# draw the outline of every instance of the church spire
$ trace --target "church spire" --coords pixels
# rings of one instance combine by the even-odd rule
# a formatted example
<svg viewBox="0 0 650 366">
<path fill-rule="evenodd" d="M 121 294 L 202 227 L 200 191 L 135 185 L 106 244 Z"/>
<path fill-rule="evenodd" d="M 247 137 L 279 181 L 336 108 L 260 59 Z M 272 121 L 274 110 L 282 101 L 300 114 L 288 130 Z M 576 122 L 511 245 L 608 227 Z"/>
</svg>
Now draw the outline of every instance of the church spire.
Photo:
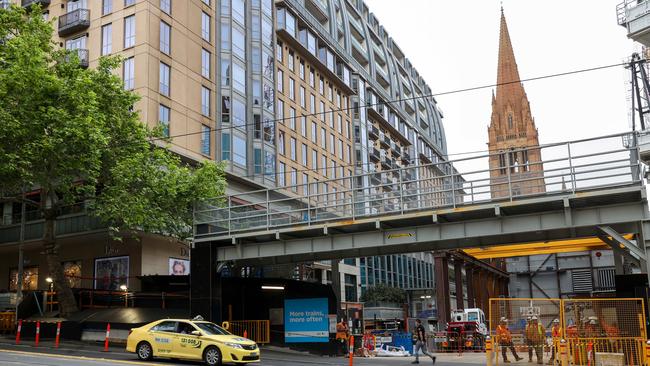
<svg viewBox="0 0 650 366">
<path fill-rule="evenodd" d="M 520 80 L 518 69 L 510 37 L 504 12 L 502 6 L 501 11 L 500 31 L 497 76 L 497 89 L 496 94 L 497 100 L 504 101 L 504 96 L 514 96 L 521 98 L 524 94 L 523 86 L 519 83 L 511 83 Z"/>
</svg>

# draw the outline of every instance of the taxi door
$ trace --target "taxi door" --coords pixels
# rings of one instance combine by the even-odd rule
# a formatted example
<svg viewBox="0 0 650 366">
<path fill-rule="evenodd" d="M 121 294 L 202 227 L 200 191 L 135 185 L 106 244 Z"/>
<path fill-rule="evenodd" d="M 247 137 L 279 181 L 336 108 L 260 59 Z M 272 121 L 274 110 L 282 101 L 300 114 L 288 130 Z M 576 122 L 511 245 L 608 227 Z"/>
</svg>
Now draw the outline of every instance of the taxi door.
<svg viewBox="0 0 650 366">
<path fill-rule="evenodd" d="M 175 357 L 186 359 L 193 359 L 200 360 L 202 357 L 202 341 L 200 336 L 190 334 L 194 331 L 198 329 L 188 322 L 178 322 L 177 332 L 175 335 L 172 346 L 172 351 L 175 355 Z"/>
<path fill-rule="evenodd" d="M 155 357 L 170 357 L 174 356 L 173 351 L 173 342 L 176 336 L 177 322 L 175 321 L 164 321 L 151 328 L 150 333 L 150 337 L 153 350 Z"/>
</svg>

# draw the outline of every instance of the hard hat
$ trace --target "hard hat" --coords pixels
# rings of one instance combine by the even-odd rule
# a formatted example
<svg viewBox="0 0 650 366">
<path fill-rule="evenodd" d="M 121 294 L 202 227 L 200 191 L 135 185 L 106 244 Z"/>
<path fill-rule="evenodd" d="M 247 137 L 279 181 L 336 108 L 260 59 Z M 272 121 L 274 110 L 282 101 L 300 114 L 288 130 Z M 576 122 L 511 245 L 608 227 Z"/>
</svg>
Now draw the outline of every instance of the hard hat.
<svg viewBox="0 0 650 366">
<path fill-rule="evenodd" d="M 557 318 L 553 320 L 553 323 L 559 323 L 560 322 L 559 319 L 557 319 Z"/>
<path fill-rule="evenodd" d="M 500 322 L 506 322 L 509 320 L 507 318 L 503 317 L 501 317 Z"/>
<path fill-rule="evenodd" d="M 538 320 L 537 316 L 532 316 L 531 320 Z"/>
<path fill-rule="evenodd" d="M 531 319 L 531 317 L 527 317 L 527 321 L 530 321 Z"/>
</svg>

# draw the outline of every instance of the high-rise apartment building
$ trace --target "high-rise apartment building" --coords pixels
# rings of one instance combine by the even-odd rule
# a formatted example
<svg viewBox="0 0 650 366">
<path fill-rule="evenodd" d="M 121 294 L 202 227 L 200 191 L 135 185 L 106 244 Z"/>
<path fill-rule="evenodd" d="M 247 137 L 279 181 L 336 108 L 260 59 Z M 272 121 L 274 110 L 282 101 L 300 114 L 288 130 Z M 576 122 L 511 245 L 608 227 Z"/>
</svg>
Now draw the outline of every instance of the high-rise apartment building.
<svg viewBox="0 0 650 366">
<path fill-rule="evenodd" d="M 124 59 L 119 72 L 126 87 L 142 96 L 136 107 L 144 123 L 153 126 L 162 125 L 171 142 L 171 149 L 188 161 L 211 159 L 225 162 L 229 193 L 267 187 L 283 187 L 289 197 L 309 193 L 326 214 L 336 214 L 336 207 L 356 189 L 377 197 L 359 209 L 380 212 L 392 209 L 393 201 L 402 192 L 417 192 L 434 202 L 450 202 L 449 183 L 444 176 L 454 169 L 445 163 L 446 145 L 441 113 L 429 87 L 362 0 L 13 0 L 15 4 L 26 7 L 38 2 L 43 8 L 45 18 L 56 19 L 54 40 L 63 48 L 77 50 L 83 66 L 94 67 L 103 55 L 119 55 Z M 88 247 L 98 247 L 83 255 L 90 258 L 121 254 L 131 256 L 131 275 L 161 274 L 168 259 L 146 250 L 138 253 L 115 253 L 103 236 L 88 241 Z M 8 219 L 0 229 L 0 243 L 14 243 L 15 222 Z M 419 276 L 413 266 L 395 264 L 400 279 Z M 81 238 L 88 233 L 85 225 L 69 235 Z M 91 259 L 81 269 L 84 276 L 93 272 L 93 265 Z M 423 163 L 432 164 L 399 173 L 398 169 Z M 3 213 L 10 213 L 15 208 L 3 206 Z M 430 266 L 430 255 L 424 255 L 425 265 Z M 441 176 L 425 183 L 417 180 Z M 414 200 L 408 205 L 416 208 L 419 203 Z M 62 258 L 68 256 L 62 248 Z"/>
</svg>

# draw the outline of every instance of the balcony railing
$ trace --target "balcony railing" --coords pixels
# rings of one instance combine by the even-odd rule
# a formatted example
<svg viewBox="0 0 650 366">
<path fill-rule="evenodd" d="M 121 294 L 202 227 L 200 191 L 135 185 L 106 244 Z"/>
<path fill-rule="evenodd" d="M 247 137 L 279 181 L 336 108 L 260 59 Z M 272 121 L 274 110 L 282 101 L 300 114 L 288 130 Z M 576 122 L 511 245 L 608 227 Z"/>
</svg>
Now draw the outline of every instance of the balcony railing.
<svg viewBox="0 0 650 366">
<path fill-rule="evenodd" d="M 50 5 L 51 1 L 49 0 L 21 0 L 21 6 L 27 8 L 31 7 L 34 4 L 38 4 L 43 8 L 47 7 Z"/>
<path fill-rule="evenodd" d="M 70 54 L 76 54 L 77 57 L 79 61 L 79 65 L 84 68 L 87 68 L 89 65 L 89 50 L 87 49 L 76 49 L 72 50 L 69 50 Z M 67 58 L 68 62 L 71 59 Z"/>
<path fill-rule="evenodd" d="M 59 36 L 66 36 L 80 31 L 86 29 L 90 26 L 90 10 L 86 9 L 77 9 L 62 15 L 59 19 L 59 31 L 58 29 Z"/>
</svg>

